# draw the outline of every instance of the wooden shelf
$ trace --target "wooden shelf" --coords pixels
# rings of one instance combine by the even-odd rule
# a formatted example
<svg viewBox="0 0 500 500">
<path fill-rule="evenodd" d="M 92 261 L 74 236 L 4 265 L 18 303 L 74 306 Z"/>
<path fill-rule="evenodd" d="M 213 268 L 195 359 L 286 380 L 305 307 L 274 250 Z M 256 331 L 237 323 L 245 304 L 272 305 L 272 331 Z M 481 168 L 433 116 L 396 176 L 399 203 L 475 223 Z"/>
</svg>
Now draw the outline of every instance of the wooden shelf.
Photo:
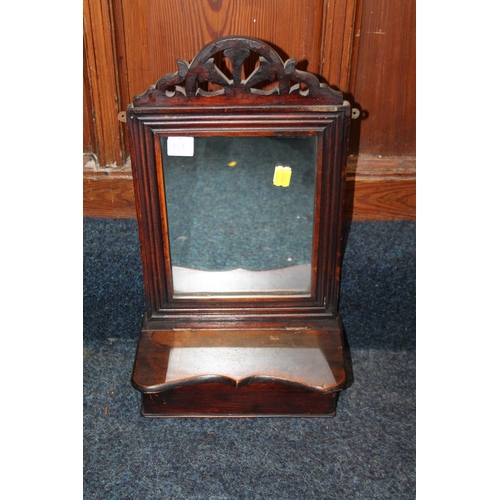
<svg viewBox="0 0 500 500">
<path fill-rule="evenodd" d="M 149 330 L 143 327 L 138 347 L 132 380 L 133 386 L 142 393 L 142 412 L 144 416 L 250 416 L 293 415 L 300 416 L 334 415 L 338 392 L 346 387 L 345 357 L 341 327 L 338 322 L 328 320 L 321 329 L 317 324 L 296 329 L 277 328 L 261 329 L 243 329 Z"/>
</svg>

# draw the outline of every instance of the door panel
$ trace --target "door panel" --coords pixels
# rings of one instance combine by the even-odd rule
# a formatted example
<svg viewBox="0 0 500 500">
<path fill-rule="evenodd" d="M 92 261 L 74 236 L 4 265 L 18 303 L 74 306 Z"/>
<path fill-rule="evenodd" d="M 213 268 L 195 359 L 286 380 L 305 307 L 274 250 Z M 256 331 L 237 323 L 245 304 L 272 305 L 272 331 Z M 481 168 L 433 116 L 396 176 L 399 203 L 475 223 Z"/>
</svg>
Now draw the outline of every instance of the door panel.
<svg viewBox="0 0 500 500">
<path fill-rule="evenodd" d="M 84 113 L 85 151 L 97 154 L 100 166 L 121 166 L 128 156 L 128 148 L 124 126 L 117 121 L 117 113 L 124 110 L 136 94 L 142 93 L 165 73 L 177 71 L 176 59 L 181 58 L 190 62 L 205 44 L 220 36 L 238 35 L 256 37 L 272 45 L 283 58 L 297 57 L 297 68 L 319 75 L 331 86 L 347 91 L 351 51 L 353 40 L 353 22 L 358 0 L 142 0 L 84 0 L 85 63 L 88 67 L 87 75 L 91 110 Z M 91 141 L 94 151 L 86 151 Z"/>
</svg>

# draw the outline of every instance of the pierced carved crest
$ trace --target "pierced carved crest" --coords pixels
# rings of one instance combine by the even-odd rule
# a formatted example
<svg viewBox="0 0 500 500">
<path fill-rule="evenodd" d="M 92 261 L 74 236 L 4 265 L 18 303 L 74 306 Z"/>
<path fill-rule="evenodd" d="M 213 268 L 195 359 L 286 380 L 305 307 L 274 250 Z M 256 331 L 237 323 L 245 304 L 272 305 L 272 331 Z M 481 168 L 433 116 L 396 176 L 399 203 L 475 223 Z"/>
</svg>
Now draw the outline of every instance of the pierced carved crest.
<svg viewBox="0 0 500 500">
<path fill-rule="evenodd" d="M 296 68 L 297 59 L 293 57 L 284 62 L 276 51 L 267 44 L 257 39 L 246 37 L 222 37 L 208 44 L 200 51 L 190 63 L 182 59 L 177 59 L 178 71 L 162 76 L 155 85 L 151 87 L 144 93 L 134 98 L 134 106 L 158 106 L 184 104 L 191 104 L 220 96 L 237 98 L 242 104 L 251 103 L 274 96 L 280 96 L 280 101 L 290 104 L 306 100 L 321 104 L 342 104 L 343 97 L 341 92 L 333 90 L 327 85 L 319 82 L 318 78 L 309 72 L 301 71 Z M 245 63 L 252 54 L 259 61 L 255 68 L 247 78 L 243 79 L 243 68 Z M 222 61 L 221 55 L 229 61 L 223 71 L 215 61 Z M 259 88 L 266 84 L 274 84 L 268 89 Z"/>
</svg>

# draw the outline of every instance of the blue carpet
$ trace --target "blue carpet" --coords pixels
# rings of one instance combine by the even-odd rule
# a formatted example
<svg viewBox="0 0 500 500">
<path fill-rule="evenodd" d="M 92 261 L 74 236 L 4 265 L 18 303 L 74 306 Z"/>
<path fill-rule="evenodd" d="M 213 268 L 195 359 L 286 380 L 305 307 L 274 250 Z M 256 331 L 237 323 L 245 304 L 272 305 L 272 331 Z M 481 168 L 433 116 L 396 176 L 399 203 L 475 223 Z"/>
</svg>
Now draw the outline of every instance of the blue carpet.
<svg viewBox="0 0 500 500">
<path fill-rule="evenodd" d="M 84 219 L 84 499 L 154 500 L 257 499 L 275 500 L 312 499 L 385 499 L 403 500 L 415 498 L 415 223 L 405 222 L 352 223 L 345 228 L 345 252 L 342 277 L 340 308 L 352 359 L 354 381 L 349 389 L 340 394 L 336 418 L 180 419 L 146 419 L 140 416 L 140 396 L 129 384 L 141 319 L 145 307 L 136 220 Z"/>
</svg>

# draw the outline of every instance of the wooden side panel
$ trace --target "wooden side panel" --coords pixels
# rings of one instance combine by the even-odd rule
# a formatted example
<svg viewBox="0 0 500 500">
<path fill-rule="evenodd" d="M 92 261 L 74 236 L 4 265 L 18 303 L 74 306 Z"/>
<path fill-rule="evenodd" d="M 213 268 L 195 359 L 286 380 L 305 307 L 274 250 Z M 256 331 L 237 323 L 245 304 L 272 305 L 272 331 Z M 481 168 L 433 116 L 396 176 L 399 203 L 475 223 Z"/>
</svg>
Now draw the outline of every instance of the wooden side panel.
<svg viewBox="0 0 500 500">
<path fill-rule="evenodd" d="M 93 116 L 95 131 L 95 148 L 92 152 L 96 154 L 101 165 L 122 165 L 124 157 L 123 144 L 123 129 L 117 119 L 117 115 L 120 108 L 118 79 L 117 81 L 114 27 L 111 2 L 104 0 L 84 0 L 84 45 L 88 63 L 88 87 L 93 108 Z"/>
<path fill-rule="evenodd" d="M 322 41 L 322 66 L 320 72 L 330 85 L 335 87 L 345 93 L 349 91 L 349 81 L 351 70 L 352 55 L 354 40 L 354 31 L 356 16 L 356 8 L 359 0 L 338 0 L 324 2 L 324 19 Z"/>
<path fill-rule="evenodd" d="M 358 137 L 353 140 L 353 145 L 357 145 L 360 155 L 402 156 L 414 156 L 416 152 L 416 28 L 416 0 L 409 0 L 402 2 L 398 0 L 364 0 L 361 27 L 356 35 L 359 39 L 359 47 L 354 95 L 362 110 L 362 118 L 358 124 Z"/>
<path fill-rule="evenodd" d="M 93 108 L 91 94 L 90 83 L 88 71 L 88 60 L 86 51 L 84 45 L 84 51 L 83 60 L 84 64 L 83 71 L 83 142 L 83 153 L 91 153 L 96 150 L 95 129 L 93 114 Z"/>
</svg>

